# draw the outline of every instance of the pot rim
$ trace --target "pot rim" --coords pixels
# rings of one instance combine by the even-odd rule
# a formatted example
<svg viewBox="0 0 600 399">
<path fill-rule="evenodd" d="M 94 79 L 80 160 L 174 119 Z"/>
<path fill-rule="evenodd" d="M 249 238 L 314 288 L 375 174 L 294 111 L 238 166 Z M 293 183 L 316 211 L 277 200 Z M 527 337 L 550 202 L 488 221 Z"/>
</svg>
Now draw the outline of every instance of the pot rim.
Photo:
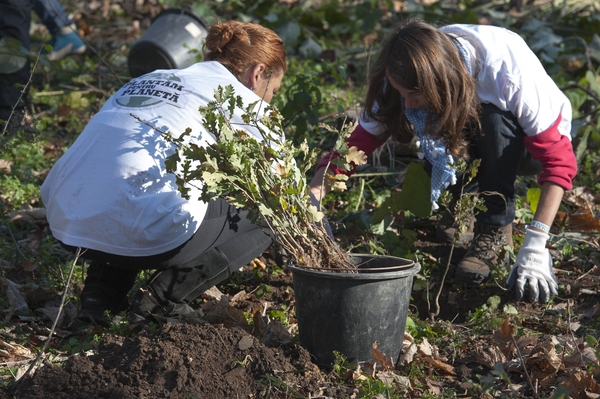
<svg viewBox="0 0 600 399">
<path fill-rule="evenodd" d="M 317 275 L 324 278 L 357 279 L 378 280 L 387 279 L 402 278 L 412 276 L 416 274 L 421 270 L 421 266 L 419 262 L 399 257 L 386 255 L 360 254 L 349 254 L 350 257 L 360 257 L 381 258 L 397 259 L 405 262 L 404 264 L 385 267 L 380 267 L 352 269 L 340 269 L 304 266 L 296 266 L 289 264 L 286 266 L 290 271 L 308 275 Z"/>
<path fill-rule="evenodd" d="M 291 266 L 293 267 L 310 270 L 323 271 L 328 271 L 333 273 L 337 273 L 360 274 L 361 272 L 380 271 L 391 271 L 402 270 L 410 268 L 414 266 L 415 262 L 411 262 L 410 264 L 390 266 L 389 267 L 361 268 L 354 269 L 346 268 L 348 269 L 340 268 L 326 268 L 322 267 L 300 266 Z M 358 273 L 354 272 L 358 271 Z"/>
</svg>

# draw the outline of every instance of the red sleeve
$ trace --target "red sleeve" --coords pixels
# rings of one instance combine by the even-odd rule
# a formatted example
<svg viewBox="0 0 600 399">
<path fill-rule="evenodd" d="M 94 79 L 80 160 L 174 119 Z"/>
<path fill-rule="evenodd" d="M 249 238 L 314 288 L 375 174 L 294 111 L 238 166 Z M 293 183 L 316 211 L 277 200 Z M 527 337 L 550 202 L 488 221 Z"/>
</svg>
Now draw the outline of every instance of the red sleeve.
<svg viewBox="0 0 600 399">
<path fill-rule="evenodd" d="M 356 147 L 360 150 L 364 151 L 365 155 L 369 156 L 380 146 L 387 141 L 389 134 L 377 135 L 373 135 L 363 128 L 359 123 L 350 136 L 346 140 L 348 147 Z M 327 165 L 331 159 L 339 157 L 338 153 L 332 150 L 323 157 L 316 167 L 316 170 L 327 166 Z M 349 175 L 354 174 L 354 167 L 350 170 L 346 171 L 337 167 L 333 164 L 329 164 L 329 172 L 336 175 L 342 173 Z"/>
<path fill-rule="evenodd" d="M 562 134 L 557 130 L 563 116 L 559 116 L 555 123 L 547 130 L 539 134 L 525 138 L 525 146 L 535 160 L 539 160 L 542 165 L 542 171 L 538 177 L 538 183 L 551 182 L 556 184 L 567 190 L 572 189 L 572 181 L 577 171 L 577 162 L 573 150 L 572 144 L 568 137 Z"/>
</svg>

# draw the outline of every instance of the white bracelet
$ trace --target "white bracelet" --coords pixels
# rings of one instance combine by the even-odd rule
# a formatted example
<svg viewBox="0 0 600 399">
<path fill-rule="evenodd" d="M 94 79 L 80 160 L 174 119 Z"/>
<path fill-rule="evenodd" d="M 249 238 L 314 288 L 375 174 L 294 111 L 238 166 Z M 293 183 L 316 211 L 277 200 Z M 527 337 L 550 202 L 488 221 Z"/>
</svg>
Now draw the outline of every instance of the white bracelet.
<svg viewBox="0 0 600 399">
<path fill-rule="evenodd" d="M 540 222 L 536 220 L 532 220 L 531 224 L 530 225 L 547 233 L 551 232 L 550 231 L 550 227 L 545 224 Z"/>
</svg>

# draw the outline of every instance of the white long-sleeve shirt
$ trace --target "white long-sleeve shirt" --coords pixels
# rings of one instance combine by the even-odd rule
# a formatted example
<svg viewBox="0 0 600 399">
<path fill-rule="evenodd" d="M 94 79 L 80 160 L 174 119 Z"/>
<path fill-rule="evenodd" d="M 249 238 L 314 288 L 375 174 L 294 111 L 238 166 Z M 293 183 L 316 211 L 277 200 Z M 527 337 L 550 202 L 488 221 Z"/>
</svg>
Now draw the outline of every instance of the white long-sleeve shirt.
<svg viewBox="0 0 600 399">
<path fill-rule="evenodd" d="M 469 55 L 474 66 L 473 73 L 476 79 L 476 92 L 481 103 L 490 103 L 505 111 L 510 111 L 518 120 L 526 136 L 524 140 L 526 147 L 534 159 L 538 159 L 542 165 L 542 173 L 537 177 L 540 183 L 548 181 L 555 183 L 567 190 L 572 188 L 572 180 L 576 172 L 577 166 L 571 143 L 571 127 L 572 111 L 570 102 L 547 73 L 539 60 L 519 35 L 504 28 L 486 25 L 468 25 L 456 24 L 441 27 L 440 30 L 456 37 Z M 368 120 L 363 114 L 356 129 L 347 141 L 350 146 L 355 146 L 369 154 L 386 140 L 390 133 L 386 131 L 386 127 L 374 120 Z"/>
<path fill-rule="evenodd" d="M 236 95 L 241 95 L 246 105 L 260 100 L 258 96 L 242 84 L 219 62 L 201 62 L 182 70 L 159 70 L 132 80 L 110 97 L 100 111 L 94 116 L 74 143 L 52 168 L 41 188 L 42 199 L 47 209 L 47 217 L 53 235 L 65 244 L 126 256 L 147 256 L 162 253 L 175 248 L 188 240 L 200 226 L 208 205 L 198 200 L 201 190 L 201 182 L 195 182 L 188 201 L 182 197 L 176 185 L 174 175 L 166 171 L 165 159 L 175 151 L 174 146 L 166 141 L 160 132 L 152 128 L 148 124 L 176 136 L 191 128 L 191 141 L 201 146 L 215 142 L 215 138 L 203 127 L 198 109 L 214 99 L 214 90 L 219 86 L 233 85 Z M 231 120 L 235 123 L 243 123 L 241 117 L 242 111 L 238 111 Z M 258 139 L 263 138 L 255 128 L 248 126 L 247 130 Z"/>
</svg>

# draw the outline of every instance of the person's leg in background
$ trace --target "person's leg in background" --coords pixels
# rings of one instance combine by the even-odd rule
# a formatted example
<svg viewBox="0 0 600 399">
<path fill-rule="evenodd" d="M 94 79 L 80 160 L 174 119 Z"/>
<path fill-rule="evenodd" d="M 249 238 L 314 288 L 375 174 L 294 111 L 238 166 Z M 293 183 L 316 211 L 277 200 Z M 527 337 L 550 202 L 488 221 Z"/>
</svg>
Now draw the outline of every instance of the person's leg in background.
<svg viewBox="0 0 600 399">
<path fill-rule="evenodd" d="M 513 247 L 512 225 L 515 215 L 515 182 L 524 160 L 530 160 L 524 145 L 525 135 L 516 118 L 509 111 L 502 111 L 492 104 L 482 104 L 481 125 L 483 133 L 476 138 L 474 157 L 482 160 L 477 175 L 480 194 L 483 198 L 487 210 L 476 214 L 475 237 L 465 256 L 458 265 L 455 276 L 455 284 L 473 286 L 480 284 L 489 276 L 492 267 L 503 266 L 508 259 L 504 246 Z"/>
<path fill-rule="evenodd" d="M 30 62 L 28 58 L 22 57 L 23 66 L 16 70 L 6 70 L 0 73 L 0 120 L 7 122 L 10 117 L 10 126 L 18 127 L 20 124 L 25 107 L 25 101 L 26 93 L 22 94 L 23 89 L 29 80 L 30 74 Z M 15 39 L 19 41 L 25 49 L 29 49 L 30 43 L 30 38 L 29 31 L 31 23 L 31 12 L 32 6 L 30 0 L 0 0 L 0 39 Z M 0 53 L 0 62 L 5 66 L 9 65 L 1 59 L 9 55 Z M 0 134 L 4 129 L 4 122 L 0 122 Z"/>
<path fill-rule="evenodd" d="M 54 49 L 46 56 L 52 61 L 61 59 L 70 54 L 81 54 L 85 52 L 86 46 L 84 42 L 78 34 L 76 26 L 66 13 L 63 8 L 57 0 L 33 0 L 33 7 L 35 12 L 39 17 L 42 23 L 46 26 L 52 37 L 49 43 Z"/>
</svg>

